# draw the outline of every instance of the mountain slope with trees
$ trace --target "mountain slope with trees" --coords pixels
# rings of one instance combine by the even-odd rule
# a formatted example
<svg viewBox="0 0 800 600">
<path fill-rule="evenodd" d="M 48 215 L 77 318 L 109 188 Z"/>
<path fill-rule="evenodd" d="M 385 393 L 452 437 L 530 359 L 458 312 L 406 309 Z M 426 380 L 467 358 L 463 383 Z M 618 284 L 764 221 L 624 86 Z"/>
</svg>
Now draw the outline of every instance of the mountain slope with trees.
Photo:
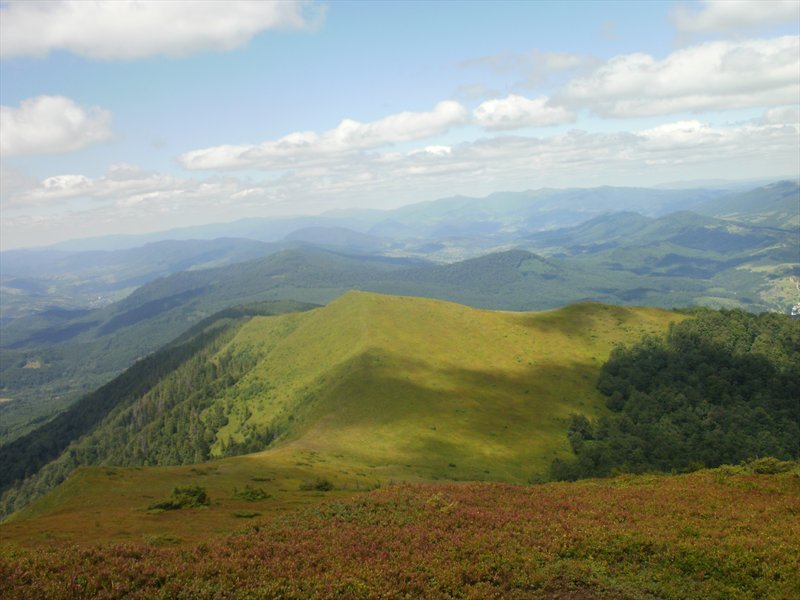
<svg viewBox="0 0 800 600">
<path fill-rule="evenodd" d="M 6 510 L 20 506 L 59 482 L 80 465 L 138 466 L 186 464 L 273 447 L 297 456 L 307 453 L 333 457 L 359 471 L 370 465 L 386 465 L 406 478 L 523 481 L 546 472 L 550 454 L 567 452 L 565 437 L 569 414 L 576 411 L 595 417 L 602 398 L 593 385 L 599 368 L 615 343 L 636 340 L 642 333 L 662 331 L 681 316 L 657 309 L 631 309 L 592 304 L 580 304 L 545 313 L 514 313 L 485 311 L 434 300 L 351 292 L 322 308 L 279 316 L 255 317 L 229 324 L 224 319 L 165 353 L 176 360 L 146 359 L 51 422 L 0 449 L 3 488 L 15 487 L 4 498 Z M 57 439 L 63 452 L 52 454 Z M 98 415 L 88 425 L 86 414 Z"/>
<path fill-rule="evenodd" d="M 648 337 L 631 346 L 616 348 L 601 371 L 597 387 L 607 398 L 607 406 L 612 412 L 593 423 L 583 416 L 573 416 L 569 437 L 577 460 L 555 462 L 551 471 L 556 478 L 572 479 L 580 477 L 606 476 L 615 472 L 669 471 L 736 463 L 756 457 L 771 457 L 796 460 L 800 455 L 800 320 L 771 313 L 755 315 L 739 311 L 711 311 L 703 309 L 695 312 L 693 317 L 672 327 L 666 337 Z"/>
</svg>

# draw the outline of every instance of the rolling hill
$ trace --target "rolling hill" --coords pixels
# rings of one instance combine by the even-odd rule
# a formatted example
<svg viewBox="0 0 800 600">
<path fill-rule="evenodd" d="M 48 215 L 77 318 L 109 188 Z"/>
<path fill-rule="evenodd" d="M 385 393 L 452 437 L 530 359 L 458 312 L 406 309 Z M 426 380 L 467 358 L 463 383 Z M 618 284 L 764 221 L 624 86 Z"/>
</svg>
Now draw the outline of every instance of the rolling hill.
<svg viewBox="0 0 800 600">
<path fill-rule="evenodd" d="M 126 296 L 142 285 L 155 279 L 183 271 L 224 266 L 265 256 L 287 246 L 242 239 L 221 238 L 213 240 L 173 240 L 156 242 L 129 249 L 110 251 L 73 251 L 49 249 L 7 251 L 0 253 L 0 289 L 3 295 L 3 302 L 0 308 L 0 324 L 4 325 L 20 317 L 49 310 L 63 313 L 65 309 L 74 311 L 105 306 Z"/>
<path fill-rule="evenodd" d="M 518 313 L 486 311 L 434 300 L 350 292 L 324 307 L 301 313 L 252 318 L 199 345 L 196 352 L 165 373 L 151 370 L 113 381 L 92 405 L 102 402 L 102 414 L 89 429 L 77 430 L 73 423 L 82 422 L 87 409 L 80 402 L 59 417 L 65 441 L 71 431 L 74 436 L 61 454 L 5 497 L 6 508 L 22 505 L 84 465 L 127 466 L 180 465 L 268 448 L 261 454 L 210 462 L 218 469 L 243 470 L 240 488 L 261 470 L 275 470 L 277 479 L 321 474 L 337 482 L 364 485 L 393 478 L 411 479 L 488 480 L 523 482 L 546 473 L 552 458 L 569 453 L 566 435 L 570 413 L 596 416 L 606 410 L 594 382 L 613 345 L 665 330 L 668 324 L 685 317 L 658 309 L 581 304 L 543 313 Z M 20 472 L 9 467 L 24 462 L 52 431 L 45 428 L 0 448 L 4 466 L 2 486 L 7 489 Z M 193 471 L 188 466 L 169 475 L 174 482 L 193 481 Z"/>
<path fill-rule="evenodd" d="M 736 194 L 723 196 L 700 204 L 693 209 L 696 213 L 767 227 L 795 230 L 800 226 L 800 181 L 785 180 Z"/>
<path fill-rule="evenodd" d="M 124 299 L 104 308 L 88 311 L 51 310 L 16 321 L 3 329 L 1 397 L 9 400 L 0 405 L 5 427 L 0 433 L 0 440 L 9 440 L 25 431 L 33 419 L 45 419 L 72 402 L 78 393 L 93 389 L 202 319 L 225 307 L 262 300 L 295 299 L 321 305 L 350 289 L 444 299 L 486 309 L 540 310 L 580 301 L 649 305 L 665 307 L 703 305 L 786 311 L 796 293 L 791 277 L 797 274 L 797 233 L 745 225 L 682 212 L 654 219 L 627 213 L 602 216 L 574 228 L 541 233 L 518 243 L 552 255 L 546 257 L 516 248 L 446 265 L 429 264 L 424 261 L 306 247 L 281 251 L 260 259 L 217 268 L 180 272 L 145 284 Z M 350 239 L 346 232 L 333 230 L 331 241 Z"/>
</svg>

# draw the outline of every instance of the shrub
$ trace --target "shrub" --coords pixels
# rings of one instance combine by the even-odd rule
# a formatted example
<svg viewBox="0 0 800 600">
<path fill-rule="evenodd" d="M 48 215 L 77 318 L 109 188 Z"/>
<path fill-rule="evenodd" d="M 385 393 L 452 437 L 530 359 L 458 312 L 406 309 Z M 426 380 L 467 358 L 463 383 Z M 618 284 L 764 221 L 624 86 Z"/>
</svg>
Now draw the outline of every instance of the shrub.
<svg viewBox="0 0 800 600">
<path fill-rule="evenodd" d="M 210 500 L 205 489 L 198 486 L 189 486 L 187 487 L 175 487 L 169 499 L 154 503 L 148 506 L 148 510 L 176 510 L 186 508 L 206 507 L 210 505 Z"/>
<path fill-rule="evenodd" d="M 268 498 L 269 496 L 262 488 L 253 488 L 248 484 L 241 490 L 234 489 L 234 498 L 252 502 L 253 501 L 262 500 Z"/>
<path fill-rule="evenodd" d="M 745 465 L 752 473 L 759 474 L 775 474 L 787 472 L 791 470 L 795 463 L 791 461 L 782 461 L 773 457 L 765 457 L 763 458 L 755 459 L 750 461 Z"/>
<path fill-rule="evenodd" d="M 256 517 L 261 515 L 263 513 L 256 511 L 236 511 L 232 513 L 234 517 L 239 518 L 243 518 L 248 519 Z"/>
<path fill-rule="evenodd" d="M 326 479 L 317 477 L 313 480 L 309 480 L 305 481 L 300 485 L 300 489 L 304 491 L 330 491 L 334 489 L 334 485 Z"/>
</svg>

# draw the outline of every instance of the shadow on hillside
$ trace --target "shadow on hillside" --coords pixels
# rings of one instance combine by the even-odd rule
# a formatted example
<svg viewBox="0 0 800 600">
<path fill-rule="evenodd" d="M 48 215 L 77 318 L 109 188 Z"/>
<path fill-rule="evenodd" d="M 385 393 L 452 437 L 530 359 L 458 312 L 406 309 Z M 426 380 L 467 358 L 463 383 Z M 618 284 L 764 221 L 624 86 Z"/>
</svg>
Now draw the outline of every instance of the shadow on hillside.
<svg viewBox="0 0 800 600">
<path fill-rule="evenodd" d="M 338 383 L 327 390 L 309 417 L 317 433 L 331 436 L 330 443 L 336 445 L 335 439 L 348 440 L 355 436 L 362 440 L 364 460 L 391 457 L 391 463 L 449 467 L 468 467 L 479 473 L 518 473 L 523 470 L 530 474 L 532 463 L 550 464 L 554 453 L 565 449 L 569 415 L 578 412 L 593 416 L 602 405 L 602 399 L 595 389 L 600 363 L 595 361 L 560 365 L 552 364 L 526 365 L 515 371 L 501 370 L 488 365 L 480 369 L 441 367 L 421 355 L 417 358 L 400 357 L 373 350 L 352 359 L 341 367 Z"/>
</svg>

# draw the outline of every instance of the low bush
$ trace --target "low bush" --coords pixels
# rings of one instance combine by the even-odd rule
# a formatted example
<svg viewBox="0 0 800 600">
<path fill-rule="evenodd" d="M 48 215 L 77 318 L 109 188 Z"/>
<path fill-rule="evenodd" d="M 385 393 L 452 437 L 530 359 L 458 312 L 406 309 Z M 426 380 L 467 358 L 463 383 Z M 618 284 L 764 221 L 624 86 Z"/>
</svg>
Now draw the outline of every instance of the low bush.
<svg viewBox="0 0 800 600">
<path fill-rule="evenodd" d="M 210 499 L 205 489 L 198 486 L 189 486 L 185 487 L 175 487 L 170 498 L 149 505 L 147 510 L 175 510 L 187 508 L 194 508 L 210 506 Z"/>
<path fill-rule="evenodd" d="M 234 498 L 251 502 L 265 499 L 270 496 L 262 488 L 253 488 L 248 484 L 241 490 L 234 489 Z"/>
<path fill-rule="evenodd" d="M 330 491 L 334 489 L 334 485 L 326 479 L 318 477 L 312 480 L 305 481 L 300 485 L 300 489 L 304 491 Z"/>
</svg>

